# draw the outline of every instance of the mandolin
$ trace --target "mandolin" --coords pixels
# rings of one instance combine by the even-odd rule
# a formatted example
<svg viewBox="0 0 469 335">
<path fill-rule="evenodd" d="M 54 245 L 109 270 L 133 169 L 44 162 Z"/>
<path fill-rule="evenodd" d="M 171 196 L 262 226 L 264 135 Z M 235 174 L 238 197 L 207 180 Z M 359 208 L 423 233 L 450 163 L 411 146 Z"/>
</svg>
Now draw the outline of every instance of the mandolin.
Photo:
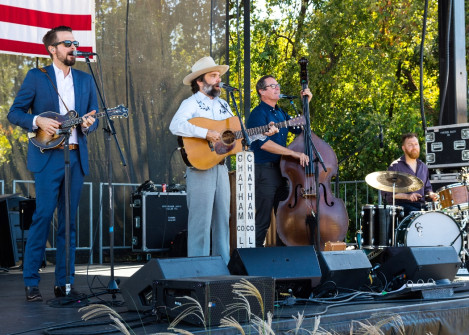
<svg viewBox="0 0 469 335">
<path fill-rule="evenodd" d="M 65 134 L 61 133 L 70 129 L 83 122 L 83 117 L 77 117 L 76 111 L 72 110 L 64 115 L 55 112 L 49 111 L 39 114 L 39 116 L 53 119 L 61 122 L 60 128 L 61 134 L 50 135 L 41 129 L 39 127 L 36 131 L 28 133 L 29 140 L 43 152 L 48 149 L 53 149 L 61 145 L 65 139 Z M 107 110 L 107 111 L 110 118 L 123 117 L 128 118 L 128 109 L 122 105 Z M 104 116 L 106 112 L 95 113 L 92 117 L 98 118 Z"/>
</svg>

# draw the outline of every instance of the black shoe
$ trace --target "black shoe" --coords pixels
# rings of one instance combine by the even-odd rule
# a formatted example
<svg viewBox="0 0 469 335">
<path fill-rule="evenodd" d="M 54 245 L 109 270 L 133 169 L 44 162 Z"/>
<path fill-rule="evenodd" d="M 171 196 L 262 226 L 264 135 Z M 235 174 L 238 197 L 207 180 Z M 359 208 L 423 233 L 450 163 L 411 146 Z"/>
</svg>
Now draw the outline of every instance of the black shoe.
<svg viewBox="0 0 469 335">
<path fill-rule="evenodd" d="M 68 296 L 66 294 L 66 287 L 64 286 L 54 286 L 54 294 L 56 298 L 64 297 Z M 77 292 L 72 286 L 71 289 L 69 293 L 69 296 L 77 297 L 83 295 L 85 295 L 84 294 Z"/>
<path fill-rule="evenodd" d="M 26 297 L 27 301 L 30 302 L 43 301 L 43 299 L 38 287 L 36 286 L 27 286 L 25 287 Z"/>
</svg>

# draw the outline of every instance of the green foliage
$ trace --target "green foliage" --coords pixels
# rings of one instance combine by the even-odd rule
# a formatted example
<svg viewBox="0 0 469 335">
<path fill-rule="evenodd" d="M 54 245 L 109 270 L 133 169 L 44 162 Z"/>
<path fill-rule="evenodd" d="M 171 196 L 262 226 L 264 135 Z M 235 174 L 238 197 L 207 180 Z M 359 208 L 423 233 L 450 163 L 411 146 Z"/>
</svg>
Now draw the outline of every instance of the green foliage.
<svg viewBox="0 0 469 335">
<path fill-rule="evenodd" d="M 291 0 L 287 1 L 265 0 L 266 7 L 258 8 L 253 1 L 251 25 L 251 97 L 253 107 L 258 101 L 255 90 L 255 83 L 262 75 L 273 74 L 282 85 L 282 92 L 296 94 L 300 91 L 298 59 L 303 56 L 308 59 L 309 85 L 313 93 L 310 109 L 313 130 L 333 147 L 339 160 L 349 157 L 340 167 L 342 178 L 347 180 L 362 179 L 370 172 L 386 169 L 389 163 L 400 155 L 399 135 L 404 132 L 413 131 L 423 135 L 419 99 L 419 51 L 424 8 L 422 3 L 408 0 L 399 2 L 371 0 L 337 0 L 323 1 Z M 424 81 L 425 113 L 428 125 L 434 124 L 438 113 L 438 60 L 436 51 L 437 37 L 437 3 L 431 3 L 428 11 L 427 34 L 425 48 Z M 243 59 L 243 35 L 237 36 L 236 29 L 231 29 L 230 60 L 232 68 L 237 68 L 238 62 Z M 379 124 L 385 129 L 386 149 L 380 149 L 375 137 L 379 132 Z M 231 7 L 230 26 L 236 28 L 237 8 Z M 239 85 L 237 75 L 232 73 L 231 81 Z M 355 153 L 364 143 L 368 143 L 359 154 Z M 285 108 L 291 112 L 291 108 L 285 104 Z"/>
<path fill-rule="evenodd" d="M 12 163 L 12 148 L 19 145 L 26 148 L 27 144 L 27 135 L 17 127 L 12 127 L 7 118 L 7 114 L 15 96 L 12 92 L 16 93 L 19 89 L 22 82 L 28 70 L 35 65 L 36 59 L 28 57 L 23 57 L 11 55 L 3 55 L 0 58 L 0 67 L 3 69 L 0 75 L 0 81 L 3 85 L 0 85 L 0 164 L 8 163 Z M 38 63 L 41 67 L 41 62 Z"/>
<path fill-rule="evenodd" d="M 400 134 L 407 132 L 417 132 L 423 144 L 423 128 L 420 110 L 419 89 L 420 72 L 419 65 L 424 6 L 424 2 L 406 0 L 400 1 L 378 0 L 286 0 L 265 0 L 265 6 L 257 8 L 257 1 L 253 1 L 251 21 L 251 96 L 253 108 L 258 102 L 255 90 L 256 80 L 266 74 L 273 74 L 282 85 L 282 92 L 296 95 L 300 92 L 298 60 L 303 56 L 308 59 L 309 86 L 314 95 L 310 104 L 311 128 L 332 147 L 340 162 L 340 180 L 362 180 L 371 172 L 385 170 L 392 161 L 401 155 Z M 437 2 L 429 2 L 426 38 L 424 49 L 424 104 L 427 127 L 436 124 L 439 107 L 438 69 Z M 237 36 L 233 29 L 231 33 L 230 58 L 231 65 L 243 58 L 243 35 Z M 381 149 L 378 142 L 379 124 L 384 128 L 385 146 Z M 230 27 L 236 27 L 237 9 L 232 2 Z M 351 211 L 347 203 L 350 219 L 354 220 L 359 207 Z M 282 107 L 293 114 L 291 107 L 281 101 Z M 232 74 L 231 82 L 238 85 L 236 75 Z M 296 108 L 302 110 L 298 103 Z"/>
</svg>

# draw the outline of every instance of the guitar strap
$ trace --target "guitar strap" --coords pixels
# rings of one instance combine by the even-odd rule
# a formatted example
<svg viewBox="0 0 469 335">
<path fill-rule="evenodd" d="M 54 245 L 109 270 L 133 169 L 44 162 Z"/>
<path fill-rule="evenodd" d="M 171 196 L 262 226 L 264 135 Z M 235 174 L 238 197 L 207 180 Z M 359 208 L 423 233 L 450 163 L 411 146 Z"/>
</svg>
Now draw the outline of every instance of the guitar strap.
<svg viewBox="0 0 469 335">
<path fill-rule="evenodd" d="M 44 73 L 45 73 L 52 85 L 56 92 L 58 96 L 62 102 L 64 106 L 67 111 L 67 112 L 71 112 L 70 111 L 65 103 L 61 97 L 58 91 L 58 90 L 53 82 L 51 78 L 44 67 L 43 67 L 39 69 Z"/>
</svg>

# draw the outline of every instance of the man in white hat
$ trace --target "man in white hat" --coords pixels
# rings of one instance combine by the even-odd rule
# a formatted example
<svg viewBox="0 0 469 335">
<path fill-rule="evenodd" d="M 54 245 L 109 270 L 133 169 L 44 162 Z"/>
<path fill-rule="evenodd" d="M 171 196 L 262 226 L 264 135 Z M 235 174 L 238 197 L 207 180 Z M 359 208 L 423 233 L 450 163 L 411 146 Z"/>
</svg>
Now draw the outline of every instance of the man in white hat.
<svg viewBox="0 0 469 335">
<path fill-rule="evenodd" d="M 189 166 L 186 171 L 187 203 L 189 212 L 188 219 L 188 257 L 210 256 L 210 242 L 212 238 L 212 255 L 220 255 L 227 264 L 229 260 L 229 231 L 230 189 L 227 166 L 222 162 L 207 170 L 199 170 Z M 183 84 L 191 86 L 193 95 L 183 101 L 173 118 L 169 128 L 172 133 L 177 136 L 203 138 L 210 142 L 215 142 L 219 140 L 221 135 L 218 131 L 193 125 L 187 121 L 197 116 L 215 120 L 222 120 L 234 116 L 227 102 L 219 97 L 221 92 L 219 85 L 222 75 L 228 71 L 229 65 L 217 65 L 211 57 L 202 57 L 192 67 L 192 72 L 184 78 Z"/>
</svg>

